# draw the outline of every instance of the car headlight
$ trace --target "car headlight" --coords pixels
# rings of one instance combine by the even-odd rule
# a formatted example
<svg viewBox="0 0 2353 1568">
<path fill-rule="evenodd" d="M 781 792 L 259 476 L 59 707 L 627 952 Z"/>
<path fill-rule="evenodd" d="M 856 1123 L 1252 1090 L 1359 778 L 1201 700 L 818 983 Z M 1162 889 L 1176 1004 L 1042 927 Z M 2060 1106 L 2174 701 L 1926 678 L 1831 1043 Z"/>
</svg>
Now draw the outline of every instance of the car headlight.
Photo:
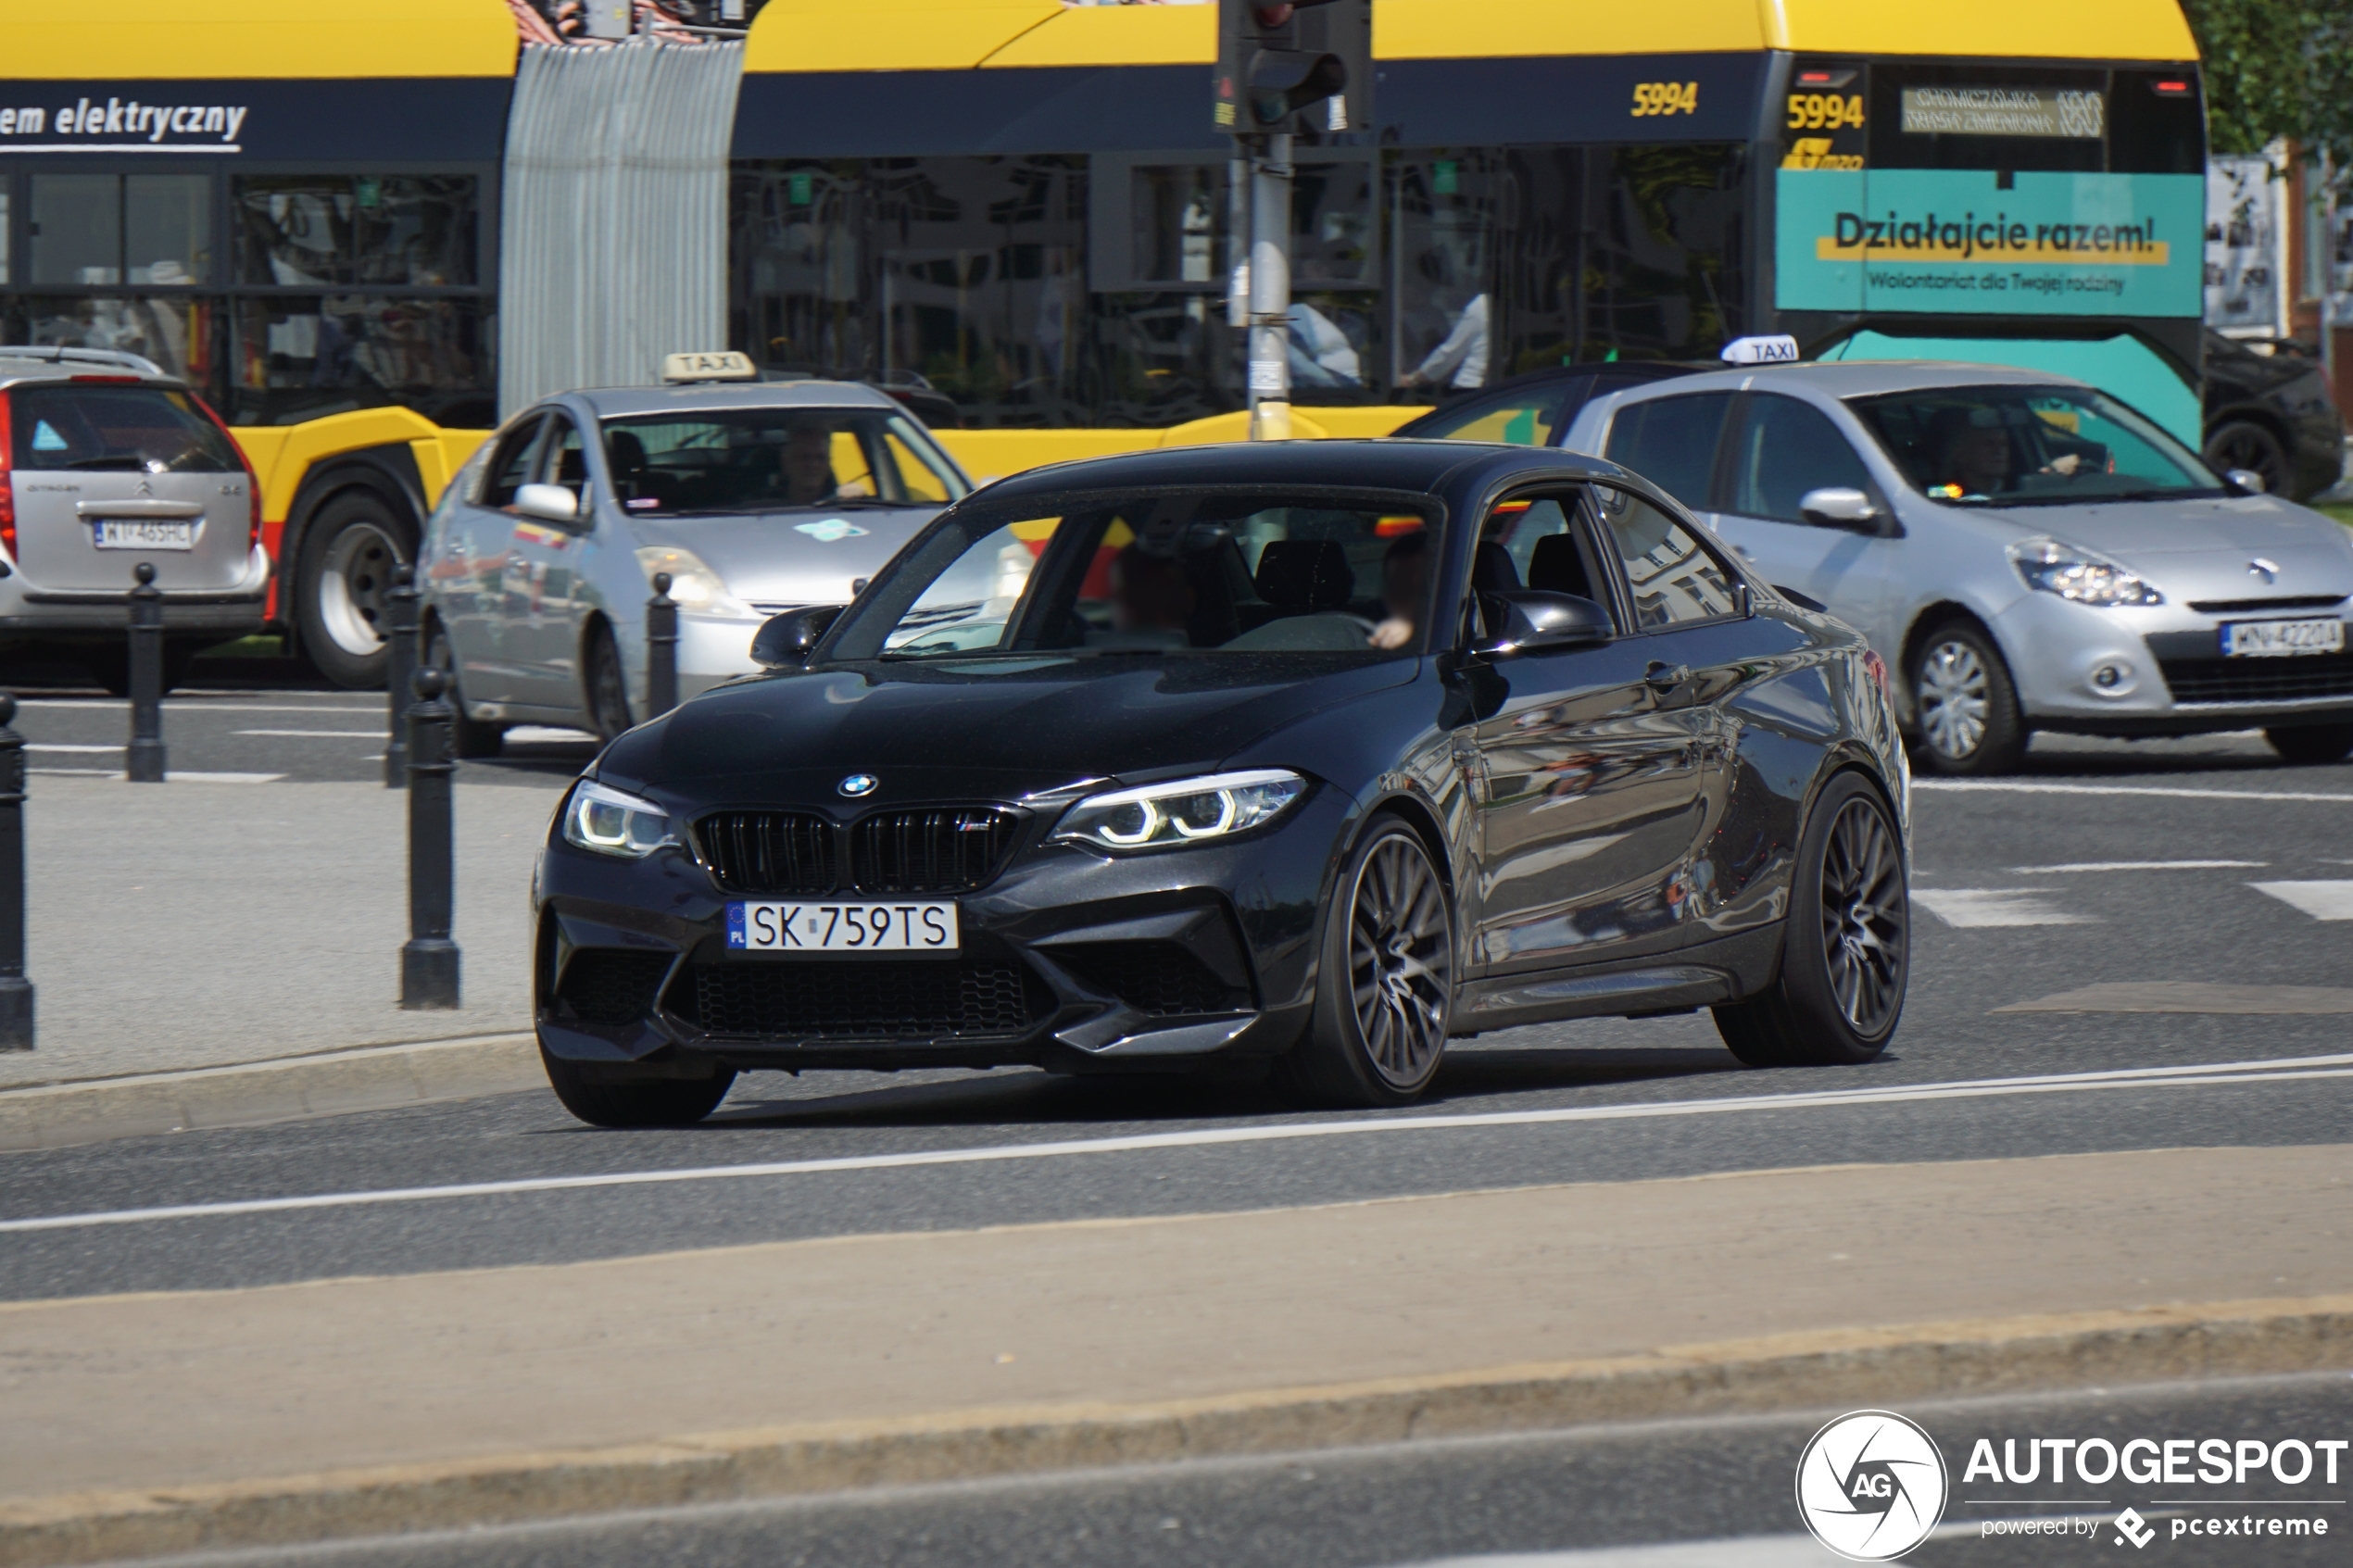
<svg viewBox="0 0 2353 1568">
<path fill-rule="evenodd" d="M 1120 850 L 1173 847 L 1223 837 L 1264 825 L 1280 816 L 1306 791 L 1306 782 L 1299 774 L 1282 770 L 1256 770 L 1173 781 L 1086 797 L 1069 809 L 1053 834 L 1054 839 Z"/>
<path fill-rule="evenodd" d="M 655 573 L 667 571 L 672 578 L 669 593 L 683 612 L 736 619 L 757 618 L 759 612 L 730 594 L 719 574 L 690 551 L 673 546 L 647 546 L 635 551 L 650 588 Z"/>
<path fill-rule="evenodd" d="M 2027 585 L 2076 602 L 2101 607 L 2158 605 L 2165 602 L 2161 592 L 2121 564 L 2088 550 L 2049 537 L 2012 545 L 2007 553 Z"/>
<path fill-rule="evenodd" d="M 677 842 L 666 811 L 655 803 L 586 779 L 577 783 L 561 813 L 561 834 L 569 844 L 598 853 L 637 859 Z"/>
</svg>

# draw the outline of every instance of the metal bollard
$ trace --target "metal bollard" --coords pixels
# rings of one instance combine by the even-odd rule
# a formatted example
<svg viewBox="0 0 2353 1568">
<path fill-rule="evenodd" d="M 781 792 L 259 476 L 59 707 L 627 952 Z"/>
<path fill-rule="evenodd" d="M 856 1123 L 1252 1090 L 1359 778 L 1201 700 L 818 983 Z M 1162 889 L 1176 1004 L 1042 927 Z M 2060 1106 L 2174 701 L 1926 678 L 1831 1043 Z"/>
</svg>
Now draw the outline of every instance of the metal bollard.
<svg viewBox="0 0 2353 1568">
<path fill-rule="evenodd" d="M 126 756 L 128 781 L 161 783 L 166 781 L 166 749 L 161 737 L 162 656 L 162 595 L 154 585 L 156 568 L 144 560 L 133 569 L 137 583 L 129 594 L 129 664 L 131 708 L 131 735 Z"/>
<path fill-rule="evenodd" d="M 668 594 L 673 578 L 668 572 L 658 572 L 652 577 L 653 595 L 647 604 L 646 634 L 648 648 L 648 719 L 657 717 L 678 706 L 677 664 L 678 608 Z"/>
<path fill-rule="evenodd" d="M 384 758 L 384 782 L 387 789 L 408 788 L 409 754 L 407 717 L 411 678 L 417 663 L 418 605 L 421 596 L 413 582 L 413 568 L 398 563 L 392 571 L 393 585 L 385 595 L 390 612 L 387 643 L 387 675 L 388 736 Z"/>
<path fill-rule="evenodd" d="M 453 784 L 452 736 L 456 709 L 443 698 L 451 685 L 446 671 L 430 667 L 414 671 L 411 686 L 418 699 L 409 709 L 409 892 L 411 935 L 401 953 L 401 1008 L 411 1010 L 454 1010 L 459 1007 L 460 950 L 451 938 L 454 902 Z"/>
<path fill-rule="evenodd" d="M 34 992 L 25 974 L 25 892 L 23 824 L 26 775 L 22 737 L 10 727 L 19 707 L 13 696 L 0 692 L 0 1051 L 34 1049 Z"/>
</svg>

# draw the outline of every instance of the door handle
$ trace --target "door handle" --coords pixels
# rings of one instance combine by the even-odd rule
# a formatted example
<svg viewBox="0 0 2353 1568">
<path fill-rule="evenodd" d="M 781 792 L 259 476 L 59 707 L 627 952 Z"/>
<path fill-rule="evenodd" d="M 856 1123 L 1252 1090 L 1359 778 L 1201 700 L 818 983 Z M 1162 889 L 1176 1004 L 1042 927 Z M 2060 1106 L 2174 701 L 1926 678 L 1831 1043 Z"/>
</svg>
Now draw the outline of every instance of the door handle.
<svg viewBox="0 0 2353 1568">
<path fill-rule="evenodd" d="M 1643 679 L 1646 685 L 1658 692 L 1666 692 L 1682 684 L 1690 679 L 1691 671 L 1687 665 L 1669 666 L 1663 661 L 1653 660 L 1648 666 Z"/>
</svg>

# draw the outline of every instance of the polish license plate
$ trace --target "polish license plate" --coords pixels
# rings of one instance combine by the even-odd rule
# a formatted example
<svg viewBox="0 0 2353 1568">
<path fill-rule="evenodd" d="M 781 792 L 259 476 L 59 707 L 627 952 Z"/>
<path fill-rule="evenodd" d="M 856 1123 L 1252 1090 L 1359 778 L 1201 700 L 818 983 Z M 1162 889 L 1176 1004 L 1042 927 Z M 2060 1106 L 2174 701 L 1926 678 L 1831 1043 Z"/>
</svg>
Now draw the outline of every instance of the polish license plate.
<svg viewBox="0 0 2353 1568">
<path fill-rule="evenodd" d="M 2345 622 L 2337 617 L 2228 623 L 2221 628 L 2222 650 L 2227 657 L 2279 657 L 2336 653 L 2345 650 Z"/>
<path fill-rule="evenodd" d="M 98 519 L 94 530 L 94 547 L 104 550 L 128 550 L 134 549 L 186 551 L 194 548 L 195 526 L 194 521 L 162 521 L 130 519 Z"/>
<path fill-rule="evenodd" d="M 786 902 L 731 902 L 727 907 L 727 947 L 734 950 L 788 954 L 879 951 L 954 955 L 959 949 L 958 906 L 952 902 L 905 902 L 892 903 Z"/>
</svg>

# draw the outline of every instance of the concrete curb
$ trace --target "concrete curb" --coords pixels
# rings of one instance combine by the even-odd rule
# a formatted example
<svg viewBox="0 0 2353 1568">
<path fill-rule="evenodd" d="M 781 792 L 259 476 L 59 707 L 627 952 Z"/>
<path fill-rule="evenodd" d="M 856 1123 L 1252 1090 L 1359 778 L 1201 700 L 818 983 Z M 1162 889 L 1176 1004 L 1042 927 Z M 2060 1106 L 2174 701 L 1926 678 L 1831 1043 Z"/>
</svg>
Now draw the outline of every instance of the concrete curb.
<svg viewBox="0 0 2353 1568">
<path fill-rule="evenodd" d="M 501 1034 L 342 1050 L 241 1064 L 0 1090 L 0 1151 L 51 1148 L 189 1129 L 249 1125 L 545 1087 L 546 1078 L 530 1034 Z"/>
<path fill-rule="evenodd" d="M 922 1483 L 1713 1414 L 1899 1405 L 1911 1400 L 2174 1380 L 2353 1369 L 2353 1295 L 1825 1332 L 1663 1348 L 1642 1356 L 1487 1368 L 1455 1374 L 1263 1391 L 1149 1405 L 976 1409 L 919 1418 L 699 1434 L 626 1447 L 538 1452 L 131 1492 L 73 1494 L 0 1504 L 0 1565 L 39 1568 L 204 1549 L 229 1549 Z"/>
</svg>

